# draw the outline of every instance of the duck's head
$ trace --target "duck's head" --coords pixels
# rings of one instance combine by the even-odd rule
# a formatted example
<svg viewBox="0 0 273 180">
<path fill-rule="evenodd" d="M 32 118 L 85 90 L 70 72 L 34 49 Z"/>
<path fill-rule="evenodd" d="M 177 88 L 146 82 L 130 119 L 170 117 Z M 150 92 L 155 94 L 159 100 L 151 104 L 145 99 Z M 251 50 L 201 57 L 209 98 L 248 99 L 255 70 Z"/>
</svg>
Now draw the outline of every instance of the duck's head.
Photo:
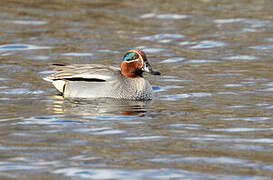
<svg viewBox="0 0 273 180">
<path fill-rule="evenodd" d="M 121 65 L 121 72 L 123 76 L 133 78 L 139 77 L 143 77 L 143 72 L 147 72 L 153 75 L 160 75 L 160 72 L 156 71 L 154 71 L 149 63 L 146 55 L 143 51 L 135 49 L 131 49 L 133 50 L 130 50 L 124 55 L 122 64 Z"/>
</svg>

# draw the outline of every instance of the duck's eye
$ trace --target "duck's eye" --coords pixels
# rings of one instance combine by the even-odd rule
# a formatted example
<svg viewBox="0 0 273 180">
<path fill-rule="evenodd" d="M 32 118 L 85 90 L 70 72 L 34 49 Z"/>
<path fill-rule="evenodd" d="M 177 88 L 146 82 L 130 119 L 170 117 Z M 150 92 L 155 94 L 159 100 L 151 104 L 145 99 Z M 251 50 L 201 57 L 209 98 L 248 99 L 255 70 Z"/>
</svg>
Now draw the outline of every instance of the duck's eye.
<svg viewBox="0 0 273 180">
<path fill-rule="evenodd" d="M 128 54 L 127 52 L 123 58 L 123 61 L 130 61 L 135 60 L 139 58 L 139 55 L 137 53 L 133 52 L 128 52 Z"/>
</svg>

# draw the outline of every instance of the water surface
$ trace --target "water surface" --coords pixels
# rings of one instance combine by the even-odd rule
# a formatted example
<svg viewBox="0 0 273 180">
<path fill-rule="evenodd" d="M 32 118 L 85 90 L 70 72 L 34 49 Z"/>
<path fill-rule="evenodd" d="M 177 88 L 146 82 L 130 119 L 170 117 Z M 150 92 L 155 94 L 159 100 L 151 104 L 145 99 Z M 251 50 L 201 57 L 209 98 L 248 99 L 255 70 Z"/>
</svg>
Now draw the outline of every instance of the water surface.
<svg viewBox="0 0 273 180">
<path fill-rule="evenodd" d="M 0 174 L 1 179 L 193 179 L 256 179 L 271 179 L 273 175 L 273 130 L 273 65 L 273 30 L 272 2 L 255 0 L 249 1 L 218 1 L 214 0 L 182 1 L 177 0 L 171 1 L 94 1 L 80 0 L 71 2 L 61 1 L 14 1 L 1 1 L 0 12 Z M 53 72 L 49 65 L 55 63 L 96 63 L 119 66 L 124 53 L 130 48 L 139 48 L 145 51 L 154 68 L 162 73 L 161 77 L 145 76 L 152 83 L 155 94 L 154 100 L 150 102 L 120 101 L 107 99 L 89 100 L 65 100 L 56 94 L 55 89 L 41 78 Z"/>
</svg>

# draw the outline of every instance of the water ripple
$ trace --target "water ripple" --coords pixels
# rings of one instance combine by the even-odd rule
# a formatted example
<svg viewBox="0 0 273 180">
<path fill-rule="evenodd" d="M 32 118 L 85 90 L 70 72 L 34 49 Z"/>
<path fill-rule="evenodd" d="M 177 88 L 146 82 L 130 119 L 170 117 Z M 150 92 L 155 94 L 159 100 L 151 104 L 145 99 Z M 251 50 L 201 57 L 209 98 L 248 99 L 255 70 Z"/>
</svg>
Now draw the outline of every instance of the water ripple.
<svg viewBox="0 0 273 180">
<path fill-rule="evenodd" d="M 169 126 L 172 128 L 176 128 L 189 129 L 194 130 L 192 129 L 196 130 L 194 129 L 200 129 L 201 126 L 198 124 L 187 124 L 178 123 L 174 124 L 170 124 Z"/>
<path fill-rule="evenodd" d="M 9 50 L 30 50 L 45 49 L 49 49 L 52 47 L 43 46 L 39 46 L 27 44 L 3 44 L 5 45 L 0 45 L 0 51 L 3 50 L 1 51 L 6 50 L 4 51 Z"/>
<path fill-rule="evenodd" d="M 273 86 L 273 82 L 269 82 L 269 83 L 264 84 L 267 86 Z"/>
<path fill-rule="evenodd" d="M 40 55 L 31 55 L 33 56 L 28 56 L 29 59 L 38 60 L 46 60 L 50 59 L 50 56 Z"/>
<path fill-rule="evenodd" d="M 168 82 L 191 82 L 194 80 L 183 80 L 181 79 L 177 76 L 163 76 L 163 79 L 162 77 L 161 81 Z"/>
<path fill-rule="evenodd" d="M 146 13 L 148 14 L 144 14 L 139 17 L 141 18 L 145 18 L 143 19 L 150 18 L 165 19 L 169 19 L 173 20 L 180 19 L 184 19 L 188 17 L 187 15 L 181 14 L 157 14 L 159 15 L 152 13 Z"/>
<path fill-rule="evenodd" d="M 240 84 L 225 84 L 222 86 L 227 87 L 242 87 L 244 85 Z"/>
<path fill-rule="evenodd" d="M 263 131 L 268 131 L 273 130 L 273 128 L 223 128 L 219 129 L 213 129 L 213 131 L 217 131 L 230 132 L 248 132 Z"/>
<path fill-rule="evenodd" d="M 198 179 L 204 179 L 204 177 L 208 178 L 211 177 L 215 177 L 208 174 L 204 174 L 196 172 L 194 172 L 178 169 L 171 169 L 165 168 L 155 169 L 157 168 L 151 169 L 130 170 L 106 169 L 94 169 L 96 168 L 91 169 L 83 168 L 71 167 L 69 168 L 61 168 L 53 171 L 53 173 L 58 174 L 63 174 L 66 176 L 70 176 L 93 179 L 114 179 L 127 180 L 129 176 L 130 178 L 128 179 L 134 179 L 132 180 L 141 179 Z"/>
<path fill-rule="evenodd" d="M 241 22 L 245 20 L 244 18 L 234 18 L 230 19 L 218 19 L 214 20 L 214 23 L 224 24 L 228 23 L 232 23 Z"/>
<path fill-rule="evenodd" d="M 179 45 L 184 46 L 188 45 L 192 45 L 196 44 L 196 42 L 188 41 L 182 41 L 184 42 L 180 42 Z"/>
<path fill-rule="evenodd" d="M 51 116 L 42 116 L 30 117 L 23 120 L 25 121 L 21 122 L 16 123 L 18 124 L 50 124 L 63 123 L 65 123 L 61 120 L 58 119 L 64 116 L 60 115 L 53 115 Z M 68 121 L 67 119 L 66 121 Z"/>
<path fill-rule="evenodd" d="M 257 46 L 253 46 L 249 48 L 260 50 L 272 50 L 273 49 L 273 45 L 259 45 Z"/>
<path fill-rule="evenodd" d="M 219 62 L 217 60 L 213 60 L 203 59 L 195 59 L 193 60 L 189 60 L 185 61 L 185 64 L 194 64 L 197 63 L 195 64 L 200 63 L 214 63 Z"/>
<path fill-rule="evenodd" d="M 123 130 L 113 129 L 108 129 L 106 130 L 100 131 L 98 132 L 94 132 L 90 134 L 97 135 L 108 135 L 123 134 L 127 132 Z"/>
<path fill-rule="evenodd" d="M 131 141 L 135 141 L 139 142 L 140 140 L 140 142 L 147 141 L 152 141 L 157 140 L 155 141 L 162 139 L 163 138 L 167 138 L 164 136 L 144 136 L 138 137 L 140 136 L 136 137 L 129 137 L 123 138 L 123 139 Z"/>
<path fill-rule="evenodd" d="M 235 164 L 239 165 L 243 165 L 249 162 L 246 160 L 239 159 L 227 157 L 185 157 L 180 159 L 184 162 L 196 163 L 200 163 L 203 164 L 201 163 L 215 164 L 213 163 L 220 164 L 235 165 Z"/>
<path fill-rule="evenodd" d="M 237 55 L 235 56 L 225 57 L 222 59 L 233 60 L 255 60 L 259 59 L 259 58 L 255 56 L 245 55 Z"/>
<path fill-rule="evenodd" d="M 179 14 L 161 14 L 156 16 L 158 17 L 156 18 L 163 19 L 184 19 L 188 17 L 187 15 Z"/>
<path fill-rule="evenodd" d="M 184 87 L 182 86 L 172 85 L 168 85 L 166 86 L 153 86 L 154 93 L 155 92 L 161 92 L 166 91 L 170 89 L 181 89 Z"/>
<path fill-rule="evenodd" d="M 230 118 L 223 118 L 220 120 L 231 121 L 264 121 L 272 119 L 269 117 L 232 117 Z"/>
<path fill-rule="evenodd" d="M 167 50 L 160 48 L 147 48 L 143 46 L 138 46 L 140 47 L 136 47 L 136 49 L 141 49 L 147 53 L 157 53 L 162 52 Z"/>
<path fill-rule="evenodd" d="M 22 25 L 44 25 L 48 23 L 45 21 L 36 21 L 38 20 L 34 21 L 35 20 L 30 21 L 16 20 L 14 21 L 9 21 L 10 23 Z"/>
<path fill-rule="evenodd" d="M 60 55 L 67 56 L 93 56 L 93 54 L 91 53 L 83 53 L 75 52 L 72 52 L 68 53 L 64 53 Z"/>
<path fill-rule="evenodd" d="M 0 77 L 0 81 L 9 81 L 11 79 L 5 78 Z M 6 88 L 6 86 L 0 86 L 0 88 L 4 88 L 2 87 Z"/>
<path fill-rule="evenodd" d="M 172 57 L 170 58 L 169 58 L 165 60 L 161 61 L 161 63 L 175 63 L 185 60 L 185 58 L 181 57 Z"/>
<path fill-rule="evenodd" d="M 211 41 L 207 40 L 203 41 L 199 42 L 200 43 L 196 45 L 189 48 L 196 49 L 206 49 L 213 48 L 222 47 L 227 45 L 228 44 L 223 42 L 217 41 Z"/>
<path fill-rule="evenodd" d="M 129 115 L 108 115 L 94 116 L 90 116 L 88 115 L 81 118 L 85 119 L 100 120 L 108 121 L 109 120 L 113 121 L 114 120 L 120 121 L 123 120 L 138 120 L 142 119 L 145 120 L 150 118 L 146 117 L 141 117 Z"/>
<path fill-rule="evenodd" d="M 167 38 L 172 39 L 179 39 L 184 38 L 184 35 L 178 34 L 156 34 L 154 35 L 141 37 L 140 39 L 143 40 L 148 40 L 152 41 L 156 40 L 169 39 Z"/>
<path fill-rule="evenodd" d="M 267 38 L 264 40 L 268 42 L 273 42 L 273 38 L 271 37 Z"/>
<path fill-rule="evenodd" d="M 0 172 L 3 171 L 8 171 L 17 170 L 15 171 L 22 170 L 31 170 L 38 169 L 42 168 L 40 166 L 26 165 L 25 163 L 19 164 L 20 163 L 14 164 L 15 163 L 10 163 L 8 164 L 2 165 L 0 168 Z"/>
<path fill-rule="evenodd" d="M 45 91 L 35 89 L 31 89 L 19 88 L 15 88 L 13 89 L 6 89 L 2 91 L 0 91 L 0 94 L 16 95 L 31 94 L 43 94 L 44 92 Z"/>
<path fill-rule="evenodd" d="M 180 99 L 189 98 L 194 98 L 198 97 L 196 98 L 211 96 L 213 95 L 210 93 L 203 93 L 199 92 L 201 93 L 190 93 L 180 94 L 168 95 L 164 95 L 160 97 L 161 100 L 172 101 L 176 101 Z"/>
<path fill-rule="evenodd" d="M 250 26 L 251 27 L 247 29 L 251 29 L 255 31 L 255 30 L 251 28 L 259 28 L 263 27 L 271 22 L 267 20 L 254 19 L 244 18 L 234 18 L 232 19 L 218 19 L 214 20 L 214 23 L 222 24 L 235 23 L 242 22 Z"/>
</svg>

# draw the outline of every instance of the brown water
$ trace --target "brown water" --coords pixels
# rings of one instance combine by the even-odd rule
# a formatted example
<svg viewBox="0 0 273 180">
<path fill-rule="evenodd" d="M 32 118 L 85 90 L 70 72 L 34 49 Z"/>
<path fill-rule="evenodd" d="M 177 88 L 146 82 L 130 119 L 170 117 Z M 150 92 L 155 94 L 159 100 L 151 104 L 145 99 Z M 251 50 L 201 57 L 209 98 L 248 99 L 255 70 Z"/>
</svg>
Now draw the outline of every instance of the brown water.
<svg viewBox="0 0 273 180">
<path fill-rule="evenodd" d="M 93 0 L 62 1 L 0 0 L 0 175 L 0 179 L 188 179 L 238 179 L 249 180 L 271 179 L 273 175 L 273 25 L 273 2 L 269 0 L 231 0 L 221 1 L 211 0 L 135 1 Z M 122 57 L 127 50 L 132 48 L 141 48 L 146 52 L 154 68 L 161 71 L 162 77 L 146 76 L 153 85 L 156 96 L 152 102 L 137 102 L 115 101 L 107 99 L 70 101 L 56 95 L 55 89 L 40 78 L 51 73 L 50 63 L 92 63 L 109 64 L 119 66 Z"/>
</svg>

